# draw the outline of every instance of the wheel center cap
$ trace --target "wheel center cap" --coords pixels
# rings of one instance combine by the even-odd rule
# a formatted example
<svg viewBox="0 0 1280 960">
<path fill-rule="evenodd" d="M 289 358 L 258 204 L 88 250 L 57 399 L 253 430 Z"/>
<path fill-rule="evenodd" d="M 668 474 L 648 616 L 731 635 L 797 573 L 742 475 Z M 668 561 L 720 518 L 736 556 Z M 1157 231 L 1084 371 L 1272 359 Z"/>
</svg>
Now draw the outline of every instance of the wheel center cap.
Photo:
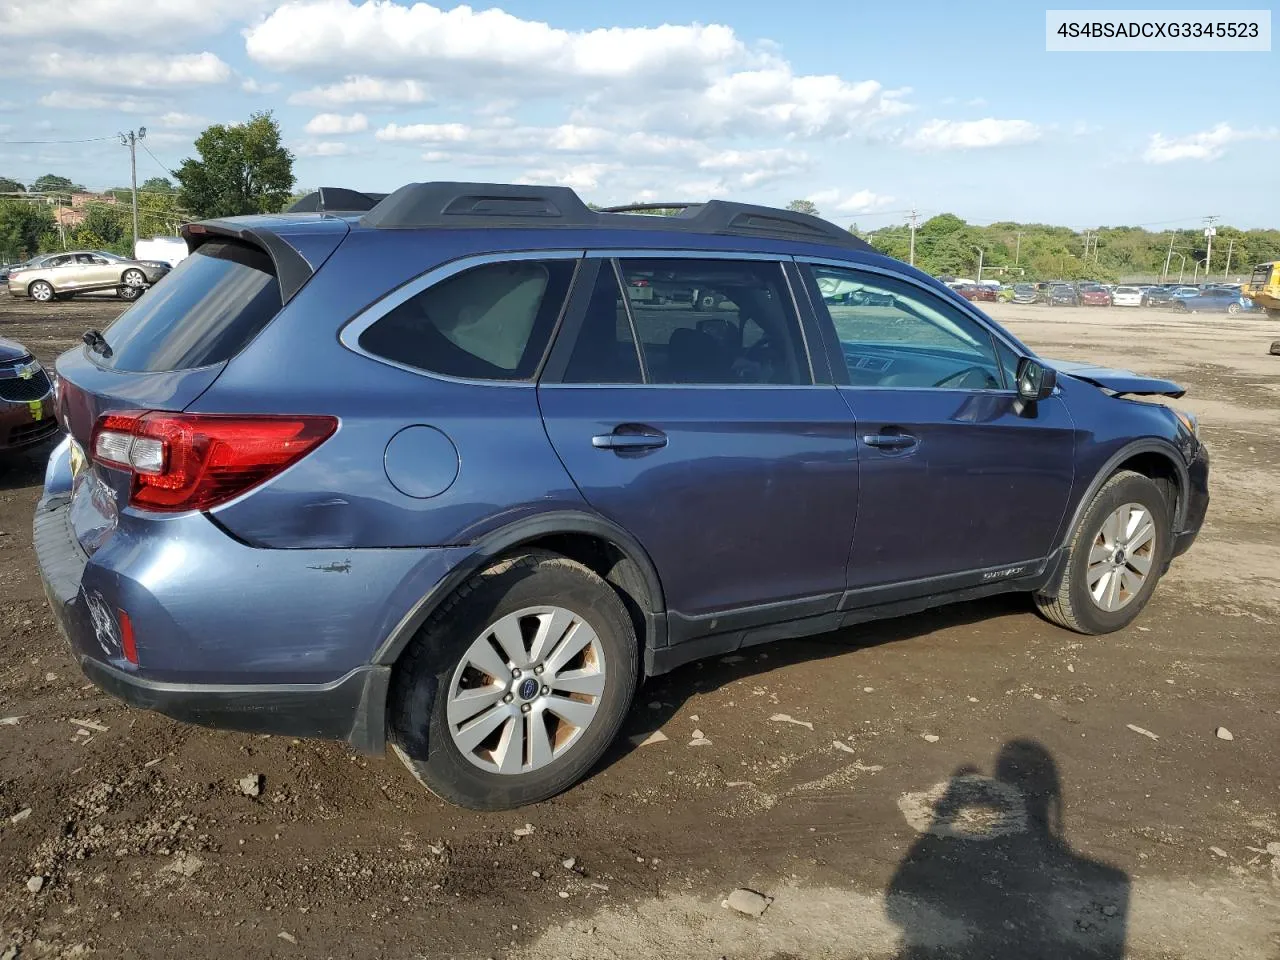
<svg viewBox="0 0 1280 960">
<path fill-rule="evenodd" d="M 1123 565 L 1126 561 L 1126 551 L 1122 546 L 1116 549 L 1114 556 L 1114 561 L 1116 565 Z"/>
<path fill-rule="evenodd" d="M 539 690 L 539 682 L 533 678 L 525 678 L 518 686 L 516 691 L 520 698 L 527 701 L 533 699 Z"/>
</svg>

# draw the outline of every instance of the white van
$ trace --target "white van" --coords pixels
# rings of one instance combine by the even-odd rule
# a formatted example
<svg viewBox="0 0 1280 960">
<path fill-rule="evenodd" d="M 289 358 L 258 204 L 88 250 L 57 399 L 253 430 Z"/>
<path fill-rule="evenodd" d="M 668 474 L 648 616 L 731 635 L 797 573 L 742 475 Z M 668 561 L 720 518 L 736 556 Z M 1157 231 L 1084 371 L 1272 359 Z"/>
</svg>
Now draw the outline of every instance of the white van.
<svg viewBox="0 0 1280 960">
<path fill-rule="evenodd" d="M 154 261 L 165 262 L 175 266 L 188 255 L 188 249 L 186 241 L 181 237 L 164 236 L 147 239 L 141 239 L 137 242 L 134 253 L 135 259 L 142 261 Z"/>
</svg>

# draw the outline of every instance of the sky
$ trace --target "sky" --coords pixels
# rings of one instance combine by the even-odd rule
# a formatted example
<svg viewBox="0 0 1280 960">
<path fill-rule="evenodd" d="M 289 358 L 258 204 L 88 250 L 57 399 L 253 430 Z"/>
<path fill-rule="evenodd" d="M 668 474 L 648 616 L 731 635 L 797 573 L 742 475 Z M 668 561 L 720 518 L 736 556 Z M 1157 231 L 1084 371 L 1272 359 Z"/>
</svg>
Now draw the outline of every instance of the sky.
<svg viewBox="0 0 1280 960">
<path fill-rule="evenodd" d="M 980 4 L 786 0 L 651 0 L 643 4 L 502 0 L 499 6 L 377 0 L 80 0 L 50 8 L 48 0 L 0 0 L 0 174 L 27 182 L 44 173 L 57 173 L 96 190 L 129 183 L 129 153 L 115 134 L 146 126 L 138 161 L 138 179 L 165 174 L 194 153 L 193 138 L 209 123 L 232 123 L 271 109 L 293 154 L 299 187 L 338 186 L 382 192 L 422 179 L 563 183 L 597 204 L 725 198 L 775 205 L 806 197 L 828 218 L 866 230 L 947 210 L 975 223 L 1009 220 L 1070 225 L 1197 226 L 1207 214 L 1239 227 L 1280 226 L 1280 117 L 1275 110 L 1280 53 L 1047 53 L 1044 7 L 1018 0 Z"/>
</svg>

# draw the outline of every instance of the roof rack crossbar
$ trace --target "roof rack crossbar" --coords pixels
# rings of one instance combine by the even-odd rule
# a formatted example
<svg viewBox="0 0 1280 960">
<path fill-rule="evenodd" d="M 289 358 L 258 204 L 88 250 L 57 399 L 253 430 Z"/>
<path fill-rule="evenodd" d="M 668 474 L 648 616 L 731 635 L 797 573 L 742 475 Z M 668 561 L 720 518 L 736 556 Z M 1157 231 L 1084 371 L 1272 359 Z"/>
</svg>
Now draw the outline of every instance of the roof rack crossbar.
<svg viewBox="0 0 1280 960">
<path fill-rule="evenodd" d="M 641 212 L 659 210 L 684 210 L 702 205 L 701 202 L 644 202 L 599 208 L 598 213 L 616 213 Z"/>
<path fill-rule="evenodd" d="M 569 187 L 457 182 L 408 183 L 385 198 L 360 218 L 362 227 L 392 229 L 509 227 L 513 228 L 550 227 L 660 230 L 680 233 L 729 235 L 808 242 L 866 251 L 873 249 L 864 241 L 829 221 L 804 213 L 714 199 L 701 203 L 646 203 L 592 210 Z M 640 217 L 627 215 L 629 211 L 677 209 L 681 212 L 670 217 Z"/>
</svg>

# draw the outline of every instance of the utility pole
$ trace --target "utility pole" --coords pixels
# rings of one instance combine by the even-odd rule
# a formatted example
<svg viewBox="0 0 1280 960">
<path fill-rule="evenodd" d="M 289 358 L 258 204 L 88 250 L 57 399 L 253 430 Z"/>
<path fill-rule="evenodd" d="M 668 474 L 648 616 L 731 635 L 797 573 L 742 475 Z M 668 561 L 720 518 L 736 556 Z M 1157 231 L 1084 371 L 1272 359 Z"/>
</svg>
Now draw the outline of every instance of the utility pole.
<svg viewBox="0 0 1280 960">
<path fill-rule="evenodd" d="M 914 266 L 914 258 L 916 230 L 918 215 L 914 205 L 910 212 L 910 241 L 909 264 Z"/>
<path fill-rule="evenodd" d="M 982 276 L 984 252 L 982 248 L 975 246 L 972 248 L 977 250 L 979 254 L 978 268 L 977 273 L 977 280 L 980 284 Z"/>
<path fill-rule="evenodd" d="M 1016 240 L 1015 249 L 1015 267 L 1019 265 L 1020 257 L 1020 244 L 1022 233 L 1021 231 L 1015 233 Z"/>
<path fill-rule="evenodd" d="M 1170 241 L 1163 272 L 1162 278 L 1162 282 L 1167 282 L 1171 257 L 1172 255 L 1174 242 L 1176 237 L 1176 233 L 1171 233 Z"/>
<path fill-rule="evenodd" d="M 131 156 L 131 178 L 132 212 L 133 244 L 131 254 L 136 255 L 139 233 L 137 190 L 136 155 L 137 142 L 145 138 L 146 132 L 146 127 L 139 127 L 137 131 L 129 131 L 127 135 L 123 133 L 119 134 L 122 145 L 129 147 Z"/>
<path fill-rule="evenodd" d="M 1229 239 L 1228 256 L 1227 254 L 1226 264 L 1223 275 L 1224 281 L 1228 279 L 1229 270 L 1233 252 L 1234 238 Z"/>
<path fill-rule="evenodd" d="M 1216 232 L 1214 224 L 1218 217 L 1216 216 L 1206 216 L 1204 219 L 1206 225 L 1204 231 L 1204 235 L 1207 242 L 1207 246 L 1205 262 L 1206 272 L 1206 277 L 1208 277 L 1211 259 L 1212 239 Z"/>
</svg>

